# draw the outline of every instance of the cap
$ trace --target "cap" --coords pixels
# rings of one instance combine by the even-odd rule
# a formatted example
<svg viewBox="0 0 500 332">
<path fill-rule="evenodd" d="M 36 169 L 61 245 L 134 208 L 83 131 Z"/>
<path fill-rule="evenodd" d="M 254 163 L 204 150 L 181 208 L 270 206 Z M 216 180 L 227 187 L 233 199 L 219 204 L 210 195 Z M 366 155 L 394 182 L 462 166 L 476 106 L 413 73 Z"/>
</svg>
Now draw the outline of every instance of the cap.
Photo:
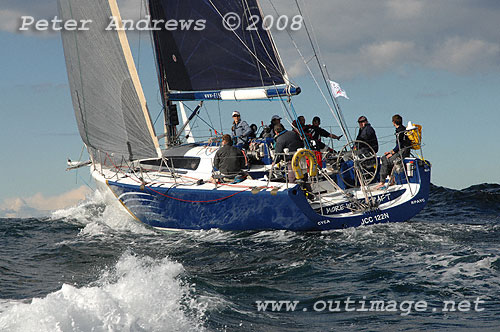
<svg viewBox="0 0 500 332">
<path fill-rule="evenodd" d="M 232 116 L 238 115 L 239 117 L 240 115 L 239 111 L 233 111 Z"/>
<path fill-rule="evenodd" d="M 278 115 L 273 115 L 271 119 L 272 120 L 277 119 L 281 120 L 282 118 Z"/>
</svg>

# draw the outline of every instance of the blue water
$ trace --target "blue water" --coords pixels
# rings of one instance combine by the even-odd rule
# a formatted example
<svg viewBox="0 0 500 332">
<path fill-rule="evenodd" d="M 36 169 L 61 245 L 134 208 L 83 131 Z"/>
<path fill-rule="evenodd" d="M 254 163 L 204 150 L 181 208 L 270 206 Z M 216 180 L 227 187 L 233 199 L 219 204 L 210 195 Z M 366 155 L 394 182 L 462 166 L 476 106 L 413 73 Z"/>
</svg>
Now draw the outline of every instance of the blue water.
<svg viewBox="0 0 500 332">
<path fill-rule="evenodd" d="M 97 193 L 79 206 L 55 212 L 46 218 L 30 219 L 0 219 L 0 331 L 302 331 L 483 330 L 499 331 L 500 324 L 500 185 L 482 184 L 459 191 L 433 186 L 428 206 L 410 222 L 319 233 L 298 233 L 283 231 L 243 232 L 203 231 L 159 232 L 138 224 L 114 205 L 106 205 Z M 295 310 L 272 310 L 270 302 L 265 312 L 262 307 L 266 301 L 297 301 Z M 376 310 L 375 301 L 383 301 L 383 310 Z"/>
</svg>

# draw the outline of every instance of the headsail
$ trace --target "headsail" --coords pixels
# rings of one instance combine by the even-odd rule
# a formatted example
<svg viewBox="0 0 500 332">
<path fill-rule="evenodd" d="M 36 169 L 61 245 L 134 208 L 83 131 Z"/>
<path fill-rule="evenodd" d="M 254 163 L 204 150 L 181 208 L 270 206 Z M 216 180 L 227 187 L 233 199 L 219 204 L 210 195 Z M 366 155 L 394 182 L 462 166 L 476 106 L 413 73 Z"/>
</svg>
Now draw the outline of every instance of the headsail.
<svg viewBox="0 0 500 332">
<path fill-rule="evenodd" d="M 123 157 L 127 160 L 156 157 L 160 156 L 161 152 L 149 114 L 125 33 L 125 31 L 105 30 L 113 16 L 121 26 L 121 20 L 115 0 L 58 0 L 59 12 L 63 20 L 92 20 L 88 31 L 62 31 L 62 38 L 73 104 L 80 134 L 84 142 L 93 154 L 98 151 L 111 155 L 115 160 Z"/>
<path fill-rule="evenodd" d="M 162 22 L 154 26 L 160 30 L 154 30 L 153 34 L 162 90 L 168 94 L 170 100 L 219 99 L 256 99 L 276 96 L 276 92 L 296 94 L 295 88 L 282 88 L 287 82 L 285 70 L 269 31 L 264 29 L 261 24 L 255 24 L 257 16 L 262 23 L 262 15 L 256 0 L 149 0 L 149 7 L 152 23 Z M 224 25 L 224 16 L 234 14 L 240 19 L 239 27 L 233 30 Z M 257 87 L 273 89 L 274 95 L 268 95 L 250 90 Z M 246 89 L 247 93 L 240 93 L 238 98 L 237 89 Z M 230 90 L 229 94 L 220 93 L 221 90 Z M 275 89 L 281 85 L 281 89 Z"/>
</svg>

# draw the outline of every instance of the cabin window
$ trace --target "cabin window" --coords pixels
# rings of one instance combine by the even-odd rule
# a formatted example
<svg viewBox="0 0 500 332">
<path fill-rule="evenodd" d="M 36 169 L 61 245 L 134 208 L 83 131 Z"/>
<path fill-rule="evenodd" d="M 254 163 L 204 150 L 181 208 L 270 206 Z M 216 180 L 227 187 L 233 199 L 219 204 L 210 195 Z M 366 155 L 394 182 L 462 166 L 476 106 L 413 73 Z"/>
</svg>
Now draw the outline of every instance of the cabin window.
<svg viewBox="0 0 500 332">
<path fill-rule="evenodd" d="M 170 167 L 184 169 L 192 170 L 196 170 L 198 168 L 201 159 L 198 157 L 172 156 L 174 157 L 165 157 L 166 164 Z M 157 166 L 159 167 L 160 165 L 165 166 L 163 161 L 160 158 L 155 160 L 146 160 L 141 162 L 141 164 L 146 165 Z"/>
</svg>

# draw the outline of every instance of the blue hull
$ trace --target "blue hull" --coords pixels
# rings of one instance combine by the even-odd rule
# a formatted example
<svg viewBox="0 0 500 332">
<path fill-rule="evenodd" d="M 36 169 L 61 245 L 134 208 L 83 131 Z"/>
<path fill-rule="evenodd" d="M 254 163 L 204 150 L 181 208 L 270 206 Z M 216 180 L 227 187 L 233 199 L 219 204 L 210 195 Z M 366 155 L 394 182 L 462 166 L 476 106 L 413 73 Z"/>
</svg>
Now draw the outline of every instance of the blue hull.
<svg viewBox="0 0 500 332">
<path fill-rule="evenodd" d="M 351 227 L 372 224 L 407 221 L 423 209 L 428 199 L 430 184 L 430 165 L 421 162 L 415 169 L 415 174 L 410 179 L 410 183 L 421 183 L 418 192 L 405 202 L 389 208 L 357 214 L 343 214 L 321 215 L 312 208 L 298 185 L 283 191 L 279 191 L 274 195 L 267 191 L 261 191 L 255 194 L 248 190 L 238 188 L 233 191 L 168 188 L 155 187 L 154 189 L 147 186 L 142 189 L 137 185 L 129 185 L 117 182 L 107 181 L 108 186 L 112 191 L 135 218 L 148 225 L 159 228 L 174 229 L 191 229 L 195 230 L 217 228 L 224 230 L 253 230 L 276 229 L 300 231 L 318 231 Z M 396 181 L 406 181 L 404 177 Z M 398 193 L 395 198 L 402 196 Z"/>
</svg>

